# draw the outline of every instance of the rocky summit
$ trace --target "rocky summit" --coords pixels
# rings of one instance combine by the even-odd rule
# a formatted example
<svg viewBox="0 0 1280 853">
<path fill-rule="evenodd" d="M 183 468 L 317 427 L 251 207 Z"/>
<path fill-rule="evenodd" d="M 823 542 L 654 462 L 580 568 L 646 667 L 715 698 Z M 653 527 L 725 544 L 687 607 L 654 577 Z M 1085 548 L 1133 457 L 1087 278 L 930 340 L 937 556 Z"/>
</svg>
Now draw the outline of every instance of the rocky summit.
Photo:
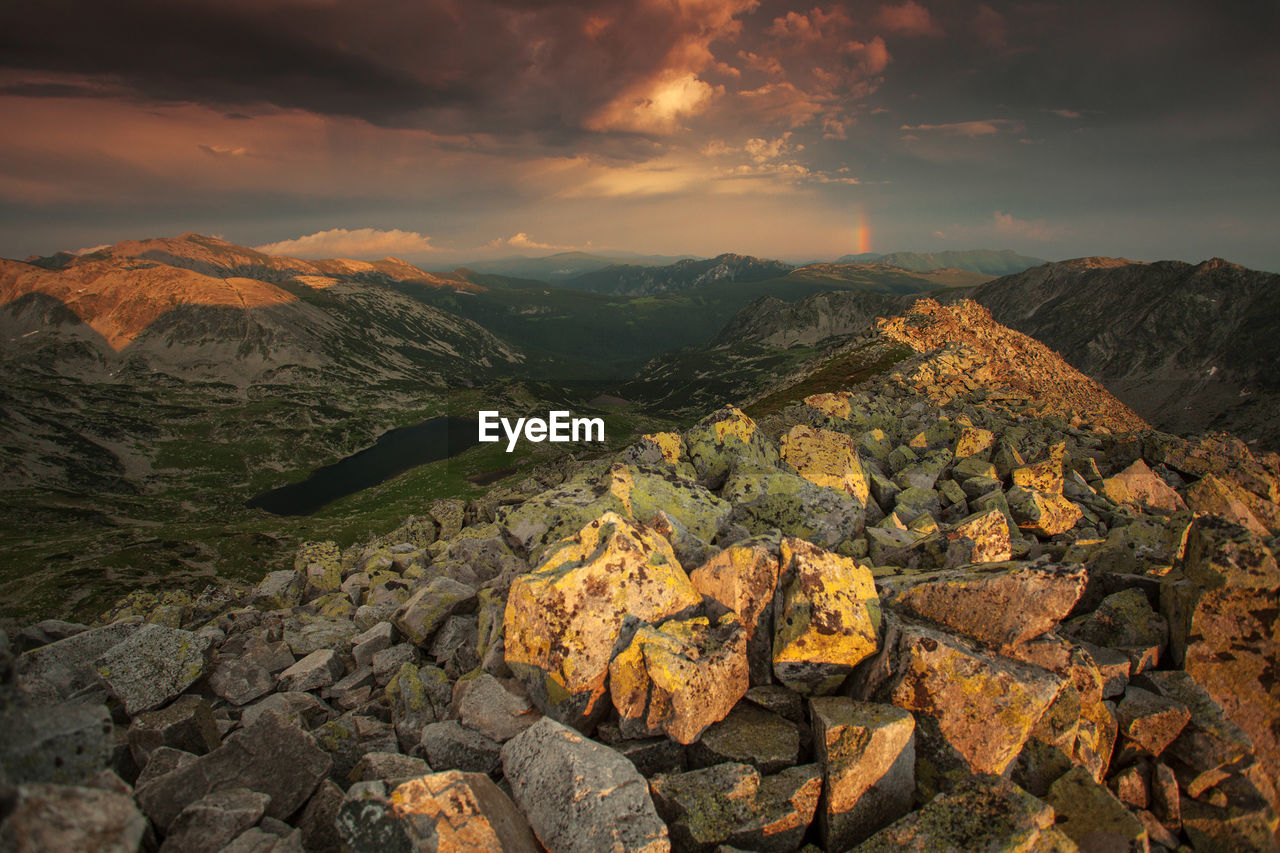
<svg viewBox="0 0 1280 853">
<path fill-rule="evenodd" d="M 876 371 L 792 378 L 741 409 L 726 405 L 683 431 L 644 435 L 617 456 L 556 464 L 478 501 L 435 501 L 375 542 L 343 550 L 330 541 L 304 544 L 293 565 L 249 589 L 211 588 L 200 596 L 140 590 L 90 625 L 45 621 L 0 638 L 0 677 L 4 684 L 0 850 L 218 851 L 1096 851 L 1276 850 L 1280 778 L 1279 461 L 1223 434 L 1188 440 L 1159 432 L 1038 343 L 998 326 L 980 306 L 922 301 L 851 347 L 886 354 Z"/>
</svg>

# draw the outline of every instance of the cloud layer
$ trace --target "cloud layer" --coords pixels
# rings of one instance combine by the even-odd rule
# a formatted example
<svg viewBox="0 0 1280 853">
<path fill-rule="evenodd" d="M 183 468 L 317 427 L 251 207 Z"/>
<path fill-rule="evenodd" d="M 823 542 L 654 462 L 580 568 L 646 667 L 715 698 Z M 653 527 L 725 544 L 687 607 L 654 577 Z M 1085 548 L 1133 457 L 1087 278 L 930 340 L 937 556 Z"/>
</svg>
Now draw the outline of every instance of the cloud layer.
<svg viewBox="0 0 1280 853">
<path fill-rule="evenodd" d="M 1042 254 L 1223 255 L 1252 264 L 1280 266 L 1272 235 L 1279 230 L 1280 139 L 1280 5 L 1255 3 L 1246 11 L 1188 0 L 943 3 L 938 0 L 437 0 L 371 5 L 361 0 L 118 0 L 107 5 L 53 0 L 0 5 L 0 253 L 17 255 L 172 231 L 215 230 L 246 244 L 304 243 L 295 254 L 419 253 L 442 258 L 501 240 L 514 252 L 592 245 L 668 253 L 746 251 L 795 257 L 843 255 L 871 223 L 877 249 L 934 249 L 938 239 L 1000 241 Z M 993 211 L 1017 212 L 1003 227 Z"/>
</svg>

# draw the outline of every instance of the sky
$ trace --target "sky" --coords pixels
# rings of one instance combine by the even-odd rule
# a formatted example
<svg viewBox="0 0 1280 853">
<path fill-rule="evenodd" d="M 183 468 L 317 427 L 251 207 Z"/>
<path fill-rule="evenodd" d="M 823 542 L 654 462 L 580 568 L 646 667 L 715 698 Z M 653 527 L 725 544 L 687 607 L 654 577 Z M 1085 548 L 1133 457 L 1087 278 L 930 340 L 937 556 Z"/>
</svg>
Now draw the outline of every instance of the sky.
<svg viewBox="0 0 1280 853">
<path fill-rule="evenodd" d="M 779 2 L 775 0 L 183 0 L 48 1 L 0 5 L 0 257 L 20 257 L 193 231 L 301 257 L 401 257 L 432 269 L 486 257 L 577 251 L 712 255 L 728 251 L 799 261 L 867 251 L 1005 248 L 1048 259 L 1100 255 L 1196 261 L 1216 256 L 1257 268 L 1280 270 L 1280 5 L 1270 0 L 1074 0 L 1070 2 Z"/>
</svg>

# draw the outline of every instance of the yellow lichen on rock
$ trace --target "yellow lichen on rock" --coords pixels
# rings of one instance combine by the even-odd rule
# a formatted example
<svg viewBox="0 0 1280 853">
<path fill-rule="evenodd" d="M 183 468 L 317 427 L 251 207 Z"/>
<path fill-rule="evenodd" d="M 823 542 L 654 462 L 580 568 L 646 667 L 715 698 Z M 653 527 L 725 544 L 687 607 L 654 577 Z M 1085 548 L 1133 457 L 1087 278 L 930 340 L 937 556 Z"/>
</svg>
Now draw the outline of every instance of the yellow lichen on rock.
<svg viewBox="0 0 1280 853">
<path fill-rule="evenodd" d="M 651 624 L 697 606 L 702 599 L 685 574 L 666 539 L 645 526 L 636 524 L 614 513 L 607 513 L 583 527 L 575 536 L 550 547 L 542 563 L 532 572 L 515 578 L 509 594 L 504 619 L 506 663 L 524 681 L 533 700 L 549 715 L 571 725 L 586 725 L 602 711 L 608 665 L 627 615 Z"/>
<path fill-rule="evenodd" d="M 838 489 L 852 496 L 865 506 L 870 498 L 870 486 L 853 439 L 844 434 L 828 430 L 796 425 L 781 440 L 781 458 L 797 470 L 799 474 L 817 485 Z"/>
<path fill-rule="evenodd" d="M 619 713 L 621 733 L 627 737 L 643 737 L 666 734 L 684 745 L 695 741 L 708 726 L 723 719 L 748 690 L 747 638 L 737 614 L 727 612 L 714 624 L 706 617 L 670 620 L 659 626 L 642 626 L 626 648 L 609 664 L 611 698 Z"/>
<path fill-rule="evenodd" d="M 775 676 L 786 686 L 805 695 L 820 695 L 835 690 L 855 665 L 876 651 L 881 620 L 880 605 L 872 573 L 854 560 L 824 550 L 802 540 L 787 538 L 782 541 L 782 558 L 784 591 L 781 611 L 775 615 L 773 661 Z"/>
<path fill-rule="evenodd" d="M 815 394 L 804 398 L 804 403 L 810 407 L 819 411 L 831 417 L 843 419 L 849 419 L 852 414 L 849 392 L 835 392 Z"/>
</svg>

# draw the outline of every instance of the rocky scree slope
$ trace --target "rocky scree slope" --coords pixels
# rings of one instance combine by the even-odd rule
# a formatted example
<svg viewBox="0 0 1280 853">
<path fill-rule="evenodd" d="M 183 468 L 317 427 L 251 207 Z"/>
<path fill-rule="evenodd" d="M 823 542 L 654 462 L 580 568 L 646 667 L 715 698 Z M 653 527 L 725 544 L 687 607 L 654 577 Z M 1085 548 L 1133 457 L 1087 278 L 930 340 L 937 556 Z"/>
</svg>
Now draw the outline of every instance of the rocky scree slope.
<svg viewBox="0 0 1280 853">
<path fill-rule="evenodd" d="M 977 288 L 969 297 L 988 307 L 997 321 L 1037 338 L 1061 354 L 1066 361 L 1103 383 L 1151 422 L 1175 433 L 1225 430 L 1280 450 L 1280 375 L 1280 275 L 1252 270 L 1216 258 L 1195 265 L 1171 260 L 1148 264 L 1105 258 L 1090 258 L 1038 267 Z"/>
<path fill-rule="evenodd" d="M 0 839 L 8 849 L 215 850 L 794 850 L 1275 850 L 1280 703 L 1276 681 L 1280 462 L 1224 435 L 1191 441 L 1150 430 L 1105 393 L 1037 386 L 998 394 L 972 380 L 1004 353 L 974 348 L 962 358 L 930 337 L 949 310 L 927 305 L 882 327 L 912 353 L 886 373 L 785 404 L 758 422 L 729 406 L 682 432 L 645 435 L 619 456 L 549 470 L 473 502 L 438 501 L 380 540 L 342 551 L 328 541 L 303 545 L 292 570 L 271 573 L 251 590 L 211 589 L 198 598 L 139 591 L 91 626 L 46 621 L 13 633 L 5 645 Z"/>
</svg>

